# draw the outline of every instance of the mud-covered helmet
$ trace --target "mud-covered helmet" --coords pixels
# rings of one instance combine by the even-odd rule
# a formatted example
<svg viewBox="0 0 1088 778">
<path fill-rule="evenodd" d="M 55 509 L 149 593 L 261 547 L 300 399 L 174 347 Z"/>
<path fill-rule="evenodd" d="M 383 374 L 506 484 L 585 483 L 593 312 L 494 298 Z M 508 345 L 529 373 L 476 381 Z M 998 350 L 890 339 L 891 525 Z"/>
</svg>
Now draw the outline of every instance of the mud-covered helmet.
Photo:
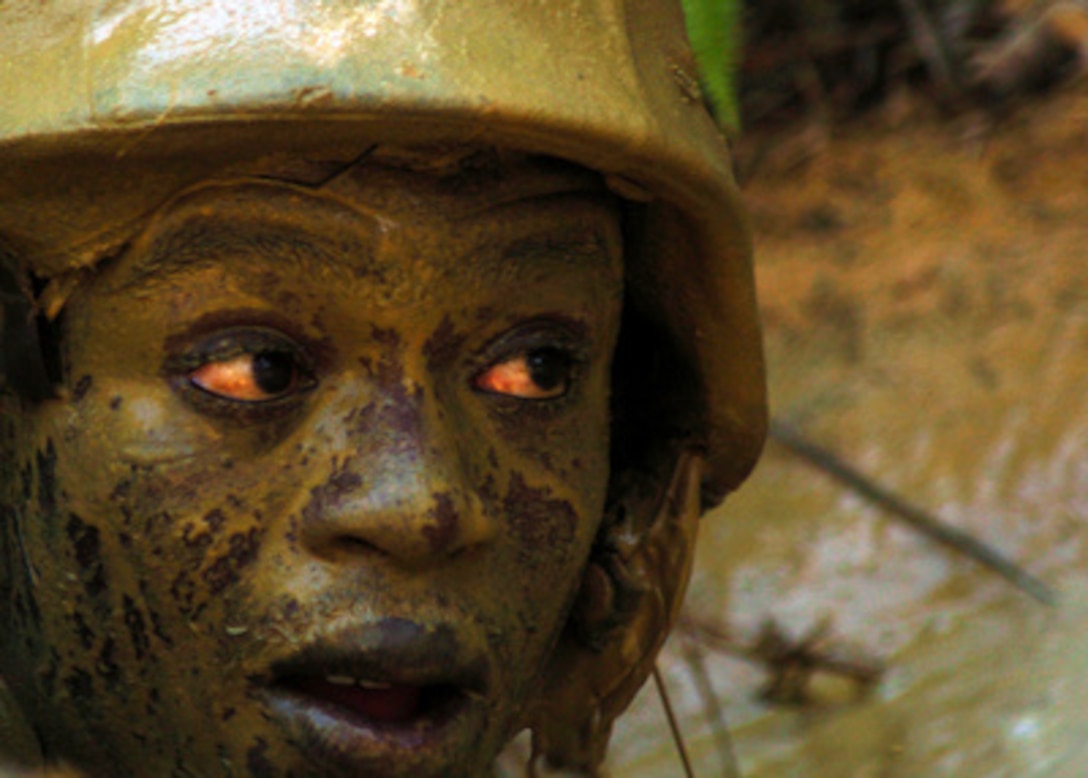
<svg viewBox="0 0 1088 778">
<path fill-rule="evenodd" d="M 158 0 L 8 0 L 0 14 L 0 284 L 5 313 L 2 335 L 6 381 L 43 397 L 43 385 L 62 381 L 40 337 L 62 309 L 65 292 L 123 244 L 132 229 L 181 190 L 218 175 L 244 176 L 266 170 L 270 159 L 305 158 L 335 165 L 356 160 L 377 144 L 476 144 L 559 158 L 599 172 L 625 203 L 627 307 L 617 357 L 611 527 L 636 525 L 642 538 L 677 491 L 676 462 L 693 456 L 705 463 L 701 476 L 702 505 L 716 502 L 740 483 L 754 464 L 764 437 L 766 399 L 748 239 L 726 143 L 701 99 L 680 5 L 672 0 L 554 0 L 547 2 L 408 0 Z M 587 626 L 595 665 L 570 659 L 560 673 L 600 674 L 607 663 L 638 667 L 596 685 L 600 710 L 576 725 L 552 726 L 541 747 L 560 760 L 588 765 L 600 757 L 600 736 L 643 680 L 684 587 L 683 581 L 639 582 L 639 578 L 687 577 L 693 529 L 660 532 L 652 547 L 601 541 L 602 568 L 616 589 L 608 596 L 610 628 L 625 620 L 614 615 L 640 586 L 658 601 L 657 616 L 626 619 L 642 620 L 645 635 L 619 639 Z M 643 378 L 633 387 L 622 382 L 623 364 L 639 359 Z"/>
</svg>

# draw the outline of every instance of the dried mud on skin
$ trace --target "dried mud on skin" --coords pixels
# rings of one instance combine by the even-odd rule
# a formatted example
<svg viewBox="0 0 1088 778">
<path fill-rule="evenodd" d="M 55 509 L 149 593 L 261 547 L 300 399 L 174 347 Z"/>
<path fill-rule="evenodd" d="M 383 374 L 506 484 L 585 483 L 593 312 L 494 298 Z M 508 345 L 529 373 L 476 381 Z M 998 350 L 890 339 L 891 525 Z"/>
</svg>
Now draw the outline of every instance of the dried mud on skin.
<svg viewBox="0 0 1088 778">
<path fill-rule="evenodd" d="M 815 153 L 785 161 L 769 156 L 745 188 L 757 238 L 757 271 L 769 358 L 772 411 L 900 493 L 999 549 L 1061 592 L 1058 607 L 1044 608 L 997 577 L 911 531 L 772 443 L 752 480 L 704 522 L 686 619 L 716 629 L 735 649 L 723 652 L 701 636 L 704 660 L 744 776 L 1080 776 L 1086 759 L 1088 677 L 1081 658 L 1088 649 L 1088 553 L 1088 327 L 1088 89 L 1082 84 L 1061 90 L 969 135 L 961 122 L 916 119 L 890 127 L 880 116 L 842 128 Z M 649 684 L 614 737 L 612 775 L 673 776 L 680 769 L 657 698 Z M 670 641 L 661 664 L 699 776 L 721 774 L 720 733 L 707 723 L 682 631 Z M 821 657 L 786 704 L 768 704 L 765 691 L 787 670 L 751 659 L 770 628 L 803 652 L 779 645 L 779 656 Z M 875 686 L 834 668 L 885 669 Z"/>
</svg>

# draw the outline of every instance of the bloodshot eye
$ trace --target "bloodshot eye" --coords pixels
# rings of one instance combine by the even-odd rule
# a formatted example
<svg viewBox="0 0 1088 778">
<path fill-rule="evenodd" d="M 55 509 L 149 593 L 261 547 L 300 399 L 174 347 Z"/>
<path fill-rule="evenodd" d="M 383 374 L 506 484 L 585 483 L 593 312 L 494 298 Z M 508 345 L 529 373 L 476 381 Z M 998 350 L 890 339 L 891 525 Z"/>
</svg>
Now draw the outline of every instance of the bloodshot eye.
<svg viewBox="0 0 1088 778">
<path fill-rule="evenodd" d="M 299 389 L 304 380 L 304 373 L 297 357 L 287 350 L 256 350 L 252 353 L 238 353 L 220 358 L 211 357 L 203 364 L 188 373 L 188 380 L 194 386 L 214 396 L 239 402 L 254 403 L 270 402 L 284 397 Z"/>
<path fill-rule="evenodd" d="M 561 349 L 548 347 L 531 350 L 495 364 L 477 376 L 474 381 L 476 387 L 486 392 L 531 400 L 541 400 L 557 398 L 565 395 L 570 386 L 574 361 L 570 353 Z"/>
</svg>

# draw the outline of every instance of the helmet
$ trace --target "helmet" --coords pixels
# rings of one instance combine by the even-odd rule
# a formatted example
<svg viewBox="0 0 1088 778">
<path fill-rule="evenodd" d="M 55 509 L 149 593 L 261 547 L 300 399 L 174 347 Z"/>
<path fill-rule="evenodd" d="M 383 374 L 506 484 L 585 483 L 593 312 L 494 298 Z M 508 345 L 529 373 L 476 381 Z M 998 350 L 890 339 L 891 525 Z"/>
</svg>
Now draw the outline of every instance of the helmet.
<svg viewBox="0 0 1088 778">
<path fill-rule="evenodd" d="M 617 356 L 617 371 L 638 359 L 644 380 L 617 385 L 613 503 L 653 514 L 638 520 L 638 553 L 619 542 L 601 542 L 603 580 L 609 581 L 609 626 L 616 627 L 626 591 L 647 588 L 640 575 L 675 581 L 654 584 L 661 617 L 642 621 L 647 633 L 633 640 L 653 659 L 685 587 L 694 530 L 687 518 L 738 486 L 755 463 L 766 431 L 763 367 L 747 231 L 724 140 L 700 97 L 680 3 L 669 0 L 555 0 L 548 2 L 405 0 L 160 0 L 151 4 L 137 0 L 8 0 L 0 17 L 0 299 L 6 310 L 2 335 L 9 382 L 52 371 L 24 361 L 43 324 L 61 309 L 66 290 L 123 244 L 135 226 L 179 192 L 210 177 L 260 175 L 278 160 L 303 158 L 335 166 L 357 160 L 376 144 L 419 145 L 474 144 L 560 158 L 599 172 L 624 201 L 631 256 L 626 260 L 627 312 Z M 625 680 L 597 681 L 599 711 L 578 736 L 541 723 L 541 747 L 560 761 L 591 766 L 601 756 L 600 735 L 644 679 L 649 667 L 643 658 Z M 587 631 L 593 662 L 567 658 L 563 677 L 599 673 L 633 644 Z M 605 524 L 616 528 L 632 518 L 612 517 Z"/>
</svg>

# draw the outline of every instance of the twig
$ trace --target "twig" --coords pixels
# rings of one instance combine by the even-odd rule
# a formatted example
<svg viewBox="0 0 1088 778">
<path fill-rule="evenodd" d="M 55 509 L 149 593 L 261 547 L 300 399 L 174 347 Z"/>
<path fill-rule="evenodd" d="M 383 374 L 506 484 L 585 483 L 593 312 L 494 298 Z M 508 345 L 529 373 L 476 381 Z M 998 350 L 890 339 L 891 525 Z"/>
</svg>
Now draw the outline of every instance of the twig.
<svg viewBox="0 0 1088 778">
<path fill-rule="evenodd" d="M 960 98 L 963 94 L 949 48 L 945 43 L 929 16 L 918 0 L 899 0 L 899 4 L 907 20 L 913 38 L 921 56 L 934 81 L 949 98 Z"/>
<path fill-rule="evenodd" d="M 675 745 L 684 768 L 686 778 L 694 778 L 694 774 L 679 726 L 677 721 L 663 680 L 657 665 L 655 664 L 653 670 L 653 678 L 666 715 Z"/>
<path fill-rule="evenodd" d="M 731 736 L 727 725 L 724 711 L 712 686 L 701 649 L 694 641 L 683 640 L 683 653 L 702 701 L 707 720 L 713 732 L 723 766 L 722 778 L 740 778 L 740 773 Z"/>
<path fill-rule="evenodd" d="M 772 677 L 768 689 L 785 688 L 784 682 L 790 676 L 802 682 L 793 697 L 799 697 L 803 690 L 803 683 L 816 672 L 829 673 L 851 680 L 863 690 L 871 690 L 884 674 L 884 664 L 878 660 L 849 655 L 835 648 L 828 640 L 829 622 L 821 622 L 800 639 L 791 639 L 772 621 L 765 622 L 756 641 L 746 646 L 739 644 L 722 628 L 707 621 L 684 615 L 678 625 L 688 644 L 737 658 L 764 668 Z M 772 694 L 772 699 L 782 695 Z"/>
<path fill-rule="evenodd" d="M 1056 604 L 1058 593 L 1043 581 L 1035 577 L 991 547 L 974 537 L 947 524 L 878 484 L 829 451 L 805 439 L 790 426 L 773 419 L 770 428 L 771 437 L 802 458 L 879 506 L 902 519 L 926 536 L 963 554 L 999 575 L 1041 603 L 1049 606 Z"/>
</svg>

